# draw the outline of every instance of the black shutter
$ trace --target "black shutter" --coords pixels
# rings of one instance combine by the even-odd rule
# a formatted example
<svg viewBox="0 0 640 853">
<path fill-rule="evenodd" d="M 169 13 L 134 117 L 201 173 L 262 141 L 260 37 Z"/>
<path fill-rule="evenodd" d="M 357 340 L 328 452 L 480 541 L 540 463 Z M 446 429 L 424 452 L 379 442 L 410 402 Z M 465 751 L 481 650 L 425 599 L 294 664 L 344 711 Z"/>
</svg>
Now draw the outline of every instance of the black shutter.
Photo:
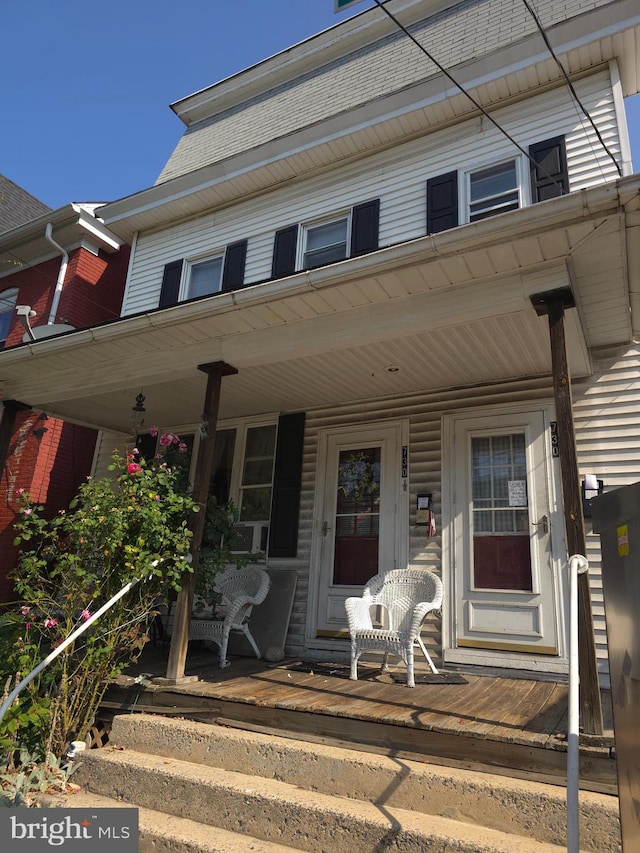
<svg viewBox="0 0 640 853">
<path fill-rule="evenodd" d="M 355 206 L 352 211 L 351 248 L 351 256 L 354 257 L 378 250 L 379 244 L 379 222 L 380 200 L 377 199 Z"/>
<path fill-rule="evenodd" d="M 458 213 L 458 178 L 457 171 L 453 171 L 427 180 L 427 234 L 438 233 L 458 226 L 459 222 Z"/>
<path fill-rule="evenodd" d="M 296 557 L 298 532 L 305 412 L 280 415 L 278 425 L 270 524 L 269 531 L 269 557 Z"/>
<path fill-rule="evenodd" d="M 531 171 L 531 183 L 532 203 L 538 202 L 557 197 L 569 193 L 569 186 L 565 140 L 565 136 L 559 136 L 554 138 L 534 144 L 529 147 L 529 155 L 532 161 L 530 165 Z"/>
<path fill-rule="evenodd" d="M 244 283 L 244 279 L 247 248 L 247 240 L 243 240 L 231 245 L 227 246 L 225 256 L 222 280 L 222 291 L 234 290 L 242 287 Z"/>
<path fill-rule="evenodd" d="M 275 235 L 273 256 L 272 263 L 272 278 L 278 278 L 290 275 L 295 273 L 298 229 L 298 224 L 279 230 Z"/>
<path fill-rule="evenodd" d="M 167 264 L 164 269 L 159 305 L 162 308 L 178 303 L 179 292 L 183 263 L 183 260 L 178 260 Z"/>
</svg>

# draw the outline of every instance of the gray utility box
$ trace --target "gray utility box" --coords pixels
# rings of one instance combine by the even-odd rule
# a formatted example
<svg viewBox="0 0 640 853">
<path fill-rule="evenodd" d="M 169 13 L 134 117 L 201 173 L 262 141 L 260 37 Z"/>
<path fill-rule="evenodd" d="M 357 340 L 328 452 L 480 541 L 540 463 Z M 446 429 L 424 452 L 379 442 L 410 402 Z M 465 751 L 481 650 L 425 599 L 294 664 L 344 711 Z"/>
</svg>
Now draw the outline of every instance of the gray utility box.
<svg viewBox="0 0 640 853">
<path fill-rule="evenodd" d="M 593 529 L 601 538 L 603 583 L 613 712 L 623 850 L 629 853 L 640 851 L 640 482 L 602 495 L 592 500 Z"/>
</svg>

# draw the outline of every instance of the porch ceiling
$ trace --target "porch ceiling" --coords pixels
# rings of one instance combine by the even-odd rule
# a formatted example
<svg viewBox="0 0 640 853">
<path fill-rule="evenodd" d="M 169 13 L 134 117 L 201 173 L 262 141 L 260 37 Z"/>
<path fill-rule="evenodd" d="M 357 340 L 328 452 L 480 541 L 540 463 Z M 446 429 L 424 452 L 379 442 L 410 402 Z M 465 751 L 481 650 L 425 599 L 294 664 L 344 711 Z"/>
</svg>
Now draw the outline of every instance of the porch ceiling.
<svg viewBox="0 0 640 853">
<path fill-rule="evenodd" d="M 530 294 L 571 285 L 579 307 L 567 313 L 568 345 L 572 374 L 583 375 L 589 371 L 588 346 L 620 344 L 630 339 L 629 301 L 624 250 L 624 218 L 620 213 L 618 189 L 604 188 L 560 199 L 306 273 L 74 333 L 16 347 L 0 353 L 0 386 L 4 399 L 16 399 L 70 420 L 129 433 L 135 396 L 142 390 L 149 421 L 166 427 L 199 422 L 206 381 L 199 364 L 223 360 L 239 370 L 222 381 L 221 418 L 304 408 L 422 390 L 444 389 L 550 373 L 548 325 L 531 307 Z"/>
</svg>

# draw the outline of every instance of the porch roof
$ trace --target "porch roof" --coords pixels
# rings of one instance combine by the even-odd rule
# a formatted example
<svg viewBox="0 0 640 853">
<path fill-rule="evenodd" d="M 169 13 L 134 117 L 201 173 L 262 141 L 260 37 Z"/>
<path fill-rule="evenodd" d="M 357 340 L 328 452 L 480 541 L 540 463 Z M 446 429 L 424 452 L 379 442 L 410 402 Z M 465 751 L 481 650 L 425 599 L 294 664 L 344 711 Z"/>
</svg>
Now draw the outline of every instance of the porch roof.
<svg viewBox="0 0 640 853">
<path fill-rule="evenodd" d="M 571 285 L 578 307 L 567 312 L 569 358 L 573 376 L 589 373 L 591 349 L 627 344 L 632 338 L 631 311 L 640 295 L 640 244 L 639 175 L 615 182 L 312 271 L 122 319 L 112 323 L 14 347 L 0 353 L 0 387 L 4 399 L 15 399 L 69 420 L 126 433 L 131 432 L 134 398 L 142 389 L 150 425 L 176 426 L 199 422 L 206 378 L 197 365 L 222 360 L 240 371 L 223 381 L 220 418 L 310 407 L 416 391 L 441 389 L 549 374 L 550 356 L 546 319 L 537 317 L 530 295 Z"/>
</svg>

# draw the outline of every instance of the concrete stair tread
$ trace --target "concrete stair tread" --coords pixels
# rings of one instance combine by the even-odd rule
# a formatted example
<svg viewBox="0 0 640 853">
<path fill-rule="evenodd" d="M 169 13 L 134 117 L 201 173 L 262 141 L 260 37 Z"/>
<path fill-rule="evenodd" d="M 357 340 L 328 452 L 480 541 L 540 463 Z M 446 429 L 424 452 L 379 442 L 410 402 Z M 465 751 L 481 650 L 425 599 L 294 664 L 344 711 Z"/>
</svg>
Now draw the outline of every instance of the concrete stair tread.
<svg viewBox="0 0 640 853">
<path fill-rule="evenodd" d="M 163 809 L 200 822 L 218 821 L 229 831 L 240 831 L 272 841 L 315 853 L 377 849 L 376 844 L 397 843 L 397 849 L 413 853 L 454 849 L 472 853 L 559 853 L 564 847 L 449 818 L 309 791 L 278 780 L 247 776 L 238 772 L 195 764 L 174 758 L 161 758 L 134 751 L 107 748 L 90 754 L 87 762 L 90 778 L 102 777 L 104 790 L 98 792 L 113 798 L 149 808 L 148 798 L 160 800 Z M 146 782 L 144 791 L 141 782 L 143 774 Z"/>
<path fill-rule="evenodd" d="M 60 795 L 48 798 L 50 804 L 71 808 L 121 808 L 126 807 L 139 808 L 140 852 L 144 853 L 148 849 L 158 853 L 300 853 L 300 851 L 285 845 L 237 834 L 215 826 L 168 814 L 88 792 L 82 791 L 66 796 Z"/>
<path fill-rule="evenodd" d="M 346 797 L 448 818 L 550 843 L 563 844 L 566 831 L 566 790 L 558 786 L 458 768 L 453 768 L 362 751 L 356 748 L 306 742 L 284 737 L 180 719 L 140 714 L 116 717 L 110 741 L 117 746 L 158 756 L 160 763 L 178 755 L 181 760 L 208 768 L 217 767 L 252 777 L 252 787 L 257 787 L 260 778 L 280 781 L 321 794 Z M 602 853 L 620 850 L 618 807 L 617 798 L 610 795 L 580 792 L 580 823 L 585 849 Z"/>
</svg>

